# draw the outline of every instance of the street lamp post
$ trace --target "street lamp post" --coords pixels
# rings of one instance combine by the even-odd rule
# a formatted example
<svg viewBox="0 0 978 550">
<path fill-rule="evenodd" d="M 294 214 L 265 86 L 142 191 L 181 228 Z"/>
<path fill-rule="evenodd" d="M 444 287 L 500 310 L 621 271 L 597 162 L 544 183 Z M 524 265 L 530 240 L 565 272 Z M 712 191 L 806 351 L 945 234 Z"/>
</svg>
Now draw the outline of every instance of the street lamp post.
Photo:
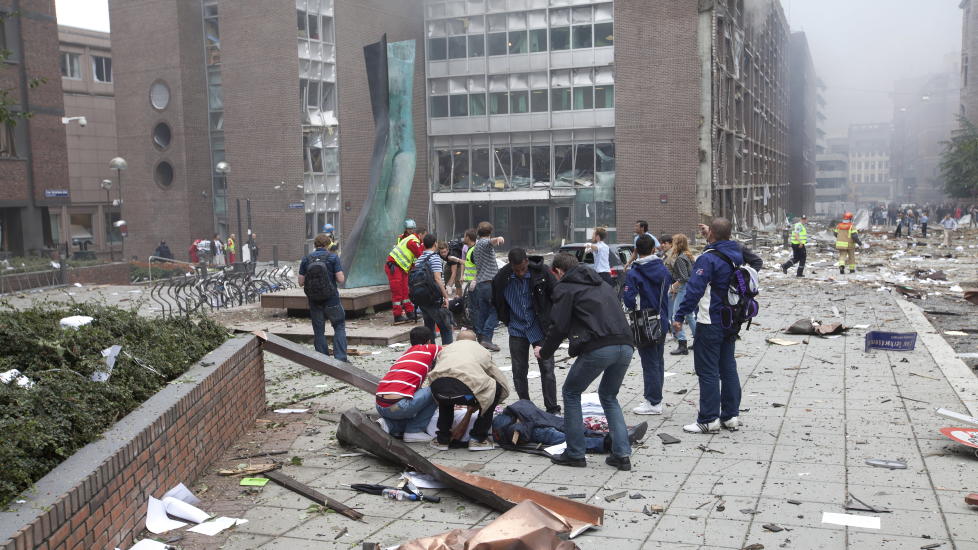
<svg viewBox="0 0 978 550">
<path fill-rule="evenodd" d="M 100 186 L 106 193 L 107 208 L 108 210 L 107 215 L 108 220 L 111 220 L 111 210 L 112 204 L 110 196 L 110 191 L 113 185 L 112 181 L 108 179 L 103 179 Z M 114 261 L 114 248 L 110 239 L 110 227 L 109 223 L 106 223 L 106 235 L 107 243 L 110 253 L 110 261 Z"/>
<path fill-rule="evenodd" d="M 118 201 L 120 209 L 120 219 L 123 219 L 123 206 L 121 172 L 127 169 L 128 167 L 127 161 L 121 157 L 115 157 L 109 162 L 109 168 L 116 171 L 118 188 Z M 125 249 L 124 238 L 121 245 L 121 255 L 124 262 L 125 260 Z"/>
<path fill-rule="evenodd" d="M 227 216 L 228 206 L 227 201 L 229 196 L 228 189 L 228 175 L 231 170 L 230 164 L 225 161 L 220 161 L 215 166 L 215 171 L 223 176 L 224 180 L 225 210 Z M 237 234 L 236 245 L 239 249 L 238 257 L 240 257 L 240 250 L 243 237 L 240 203 L 240 199 L 236 199 L 237 226 Z"/>
</svg>

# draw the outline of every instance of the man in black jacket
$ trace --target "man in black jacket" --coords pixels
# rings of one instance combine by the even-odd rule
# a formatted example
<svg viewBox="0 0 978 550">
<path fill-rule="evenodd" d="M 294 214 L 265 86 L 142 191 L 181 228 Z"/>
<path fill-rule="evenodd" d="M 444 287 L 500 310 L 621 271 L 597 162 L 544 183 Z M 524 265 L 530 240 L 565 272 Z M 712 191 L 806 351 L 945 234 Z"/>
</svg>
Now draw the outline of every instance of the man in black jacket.
<svg viewBox="0 0 978 550">
<path fill-rule="evenodd" d="M 569 254 L 558 254 L 553 261 L 553 270 L 559 282 L 553 286 L 551 320 L 543 345 L 534 348 L 537 359 L 551 358 L 564 338 L 570 339 L 569 354 L 577 358 L 566 377 L 562 392 L 564 404 L 567 449 L 562 454 L 551 457 L 554 464 L 581 467 L 586 466 L 581 395 L 594 380 L 601 377 L 598 389 L 599 399 L 608 422 L 612 443 L 606 463 L 624 471 L 631 470 L 630 458 L 631 450 L 624 418 L 617 396 L 634 351 L 631 330 L 614 289 L 603 281 L 594 270 L 579 264 L 576 258 Z"/>
<path fill-rule="evenodd" d="M 530 400 L 528 386 L 529 355 L 531 346 L 541 345 L 550 322 L 551 294 L 556 281 L 553 275 L 542 263 L 530 261 L 525 250 L 521 248 L 513 248 L 508 255 L 509 263 L 498 271 L 492 282 L 492 298 L 498 319 L 508 326 L 514 386 L 520 399 Z M 561 410 L 556 397 L 555 361 L 551 358 L 538 360 L 546 411 L 552 414 L 559 414 Z"/>
</svg>

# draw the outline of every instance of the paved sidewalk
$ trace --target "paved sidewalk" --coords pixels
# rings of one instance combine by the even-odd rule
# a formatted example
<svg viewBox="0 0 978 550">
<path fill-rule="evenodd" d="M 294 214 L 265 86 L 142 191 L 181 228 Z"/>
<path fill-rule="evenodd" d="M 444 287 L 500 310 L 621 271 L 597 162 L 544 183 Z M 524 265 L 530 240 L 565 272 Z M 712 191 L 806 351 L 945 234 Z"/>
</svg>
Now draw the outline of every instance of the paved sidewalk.
<svg viewBox="0 0 978 550">
<path fill-rule="evenodd" d="M 447 465 L 484 464 L 478 473 L 555 494 L 585 493 L 589 503 L 606 508 L 605 526 L 574 539 L 582 549 L 692 548 L 739 548 L 758 543 L 769 549 L 917 549 L 940 543 L 939 549 L 978 549 L 978 512 L 963 503 L 965 493 L 978 490 L 975 455 L 944 438 L 937 429 L 950 425 L 932 412 L 938 406 L 968 412 L 954 388 L 973 393 L 978 381 L 953 375 L 953 386 L 921 340 L 914 352 L 863 352 L 863 329 L 832 339 L 783 335 L 780 330 L 802 317 L 832 321 L 834 306 L 848 325 L 864 324 L 890 331 L 918 331 L 891 294 L 853 284 L 801 281 L 766 272 L 760 322 L 744 334 L 736 352 L 744 390 L 742 431 L 708 436 L 683 434 L 680 426 L 694 420 L 698 395 L 691 357 L 667 357 L 665 415 L 638 417 L 629 411 L 641 402 L 641 370 L 637 353 L 619 396 L 629 422 L 650 421 L 649 438 L 633 453 L 633 472 L 619 472 L 605 465 L 601 456 L 591 458 L 587 469 L 558 467 L 541 457 L 513 452 L 434 451 L 424 444 L 414 445 L 421 453 Z M 303 402 L 324 413 L 309 417 L 289 453 L 304 458 L 301 466 L 285 466 L 284 472 L 365 513 L 365 522 L 354 522 L 336 514 L 306 514 L 309 501 L 272 484 L 234 504 L 249 521 L 226 539 L 224 548 L 321 549 L 358 547 L 363 540 L 390 546 L 420 536 L 487 523 L 498 514 L 446 490 L 440 504 L 393 502 L 374 496 L 357 494 L 344 487 L 356 482 L 394 483 L 400 471 L 368 456 L 342 458 L 334 437 L 336 414 L 353 405 L 370 411 L 372 399 L 366 395 L 267 355 L 273 387 L 268 401 L 284 401 L 298 393 L 316 392 L 318 384 L 337 391 Z M 850 513 L 881 518 L 881 530 L 851 528 L 821 523 L 823 512 L 843 512 L 848 493 L 893 513 Z M 380 355 L 356 363 L 379 375 L 398 353 L 384 348 Z M 865 465 L 869 458 L 898 459 L 909 464 L 906 470 L 886 470 Z M 215 540 L 191 535 L 185 540 L 194 548 L 216 547 Z M 661 432 L 681 438 L 680 444 L 663 446 L 656 435 Z M 774 336 L 805 343 L 784 347 L 764 342 Z M 646 505 L 662 505 L 664 513 L 649 516 L 641 512 Z M 532 396 L 541 401 L 539 378 L 529 380 Z M 603 497 L 627 489 L 630 496 L 607 503 Z M 495 356 L 500 367 L 510 365 L 506 349 Z M 774 533 L 762 526 L 774 523 L 785 529 Z M 504 345 L 503 328 L 496 339 Z"/>
</svg>

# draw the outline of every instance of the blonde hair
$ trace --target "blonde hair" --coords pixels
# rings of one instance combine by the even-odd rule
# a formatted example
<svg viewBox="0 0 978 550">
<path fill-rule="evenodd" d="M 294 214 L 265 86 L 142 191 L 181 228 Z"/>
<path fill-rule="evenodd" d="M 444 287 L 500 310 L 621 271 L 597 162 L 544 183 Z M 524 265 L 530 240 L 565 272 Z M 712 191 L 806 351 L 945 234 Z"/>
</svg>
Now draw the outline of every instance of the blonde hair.
<svg viewBox="0 0 978 550">
<path fill-rule="evenodd" d="M 438 241 L 436 244 L 436 249 L 439 250 L 446 250 L 449 248 L 447 244 L 443 241 Z"/>
<path fill-rule="evenodd" d="M 692 261 L 694 258 L 689 249 L 689 244 L 687 236 L 684 234 L 675 234 L 672 238 L 672 245 L 668 253 L 666 262 L 670 265 L 673 265 L 680 254 L 684 254 L 686 256 Z"/>
<path fill-rule="evenodd" d="M 330 237 L 324 233 L 321 233 L 315 236 L 314 243 L 315 248 L 328 248 L 332 241 Z"/>
</svg>

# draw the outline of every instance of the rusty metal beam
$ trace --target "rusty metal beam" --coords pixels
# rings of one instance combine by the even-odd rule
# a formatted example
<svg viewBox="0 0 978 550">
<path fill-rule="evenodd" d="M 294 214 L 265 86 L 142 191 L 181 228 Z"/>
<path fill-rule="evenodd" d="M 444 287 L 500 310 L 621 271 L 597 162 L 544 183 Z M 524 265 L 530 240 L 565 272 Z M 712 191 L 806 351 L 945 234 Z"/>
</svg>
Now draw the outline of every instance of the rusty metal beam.
<svg viewBox="0 0 978 550">
<path fill-rule="evenodd" d="M 391 437 L 360 410 L 350 409 L 342 414 L 336 436 L 341 443 L 358 447 L 386 461 L 411 468 L 417 471 L 428 474 L 458 492 L 497 511 L 505 512 L 520 502 L 527 500 L 532 500 L 568 518 L 592 525 L 601 525 L 603 521 L 603 509 L 552 495 L 432 463 L 402 442 Z"/>
<path fill-rule="evenodd" d="M 263 350 L 274 354 L 356 387 L 371 394 L 375 393 L 380 380 L 375 376 L 354 366 L 341 362 L 292 342 L 264 331 L 257 331 L 253 333 L 261 340 Z"/>
<path fill-rule="evenodd" d="M 278 471 L 270 471 L 264 473 L 265 476 L 280 485 L 296 493 L 313 501 L 322 506 L 325 506 L 343 515 L 355 520 L 362 520 L 363 514 L 356 510 L 347 506 L 288 476 Z"/>
</svg>

